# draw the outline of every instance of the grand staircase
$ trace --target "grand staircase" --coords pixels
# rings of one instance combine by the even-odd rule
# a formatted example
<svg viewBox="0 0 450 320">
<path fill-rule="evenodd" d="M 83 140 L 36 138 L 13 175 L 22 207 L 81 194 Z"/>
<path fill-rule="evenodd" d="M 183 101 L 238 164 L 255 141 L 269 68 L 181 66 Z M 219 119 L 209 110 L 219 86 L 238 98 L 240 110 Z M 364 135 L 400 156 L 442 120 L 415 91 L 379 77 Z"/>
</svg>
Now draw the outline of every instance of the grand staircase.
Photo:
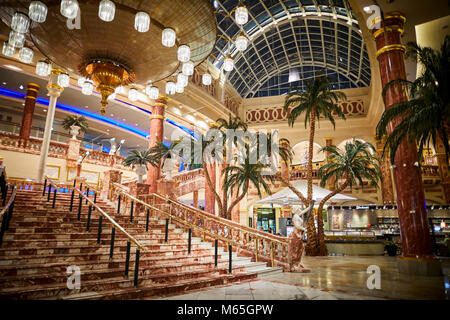
<svg viewBox="0 0 450 320">
<path fill-rule="evenodd" d="M 69 211 L 71 193 L 57 192 L 55 208 L 52 208 L 53 198 L 49 201 L 38 190 L 18 190 L 9 229 L 5 232 L 0 250 L 0 299 L 128 299 L 157 298 L 174 294 L 179 294 L 193 290 L 251 280 L 269 273 L 281 272 L 281 268 L 268 268 L 265 262 L 251 262 L 250 258 L 238 256 L 232 252 L 232 273 L 229 273 L 229 253 L 219 246 L 217 266 L 215 266 L 215 249 L 211 242 L 202 242 L 200 238 L 192 237 L 191 242 L 191 252 L 188 254 L 188 233 L 172 224 L 168 224 L 168 239 L 165 243 L 166 220 L 153 217 L 149 218 L 149 230 L 146 232 L 146 215 L 136 215 L 131 223 L 129 216 L 117 214 L 117 209 L 99 198 L 97 204 L 145 248 L 140 252 L 137 287 L 134 282 L 135 253 L 136 247 L 130 246 L 129 276 L 125 276 L 127 244 L 128 238 L 122 232 L 115 232 L 113 258 L 110 258 L 111 226 L 103 218 L 100 243 L 97 243 L 99 215 L 94 209 L 91 213 L 87 232 L 88 206 L 83 198 L 80 220 L 77 219 L 79 197 L 75 197 L 72 211 Z M 81 274 L 80 289 L 69 289 L 67 284 L 68 278 L 73 274 L 66 272 L 69 266 L 79 267 Z"/>
</svg>

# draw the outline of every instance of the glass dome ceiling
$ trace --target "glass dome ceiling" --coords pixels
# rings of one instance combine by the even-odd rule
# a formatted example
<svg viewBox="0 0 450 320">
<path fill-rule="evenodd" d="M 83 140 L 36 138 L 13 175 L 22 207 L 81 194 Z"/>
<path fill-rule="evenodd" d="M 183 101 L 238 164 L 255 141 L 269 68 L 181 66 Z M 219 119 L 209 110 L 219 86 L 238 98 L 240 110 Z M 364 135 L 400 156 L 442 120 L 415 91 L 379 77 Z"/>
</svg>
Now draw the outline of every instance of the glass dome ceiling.
<svg viewBox="0 0 450 320">
<path fill-rule="evenodd" d="M 243 0 L 249 12 L 249 20 L 242 29 L 250 41 L 247 50 L 243 52 L 237 51 L 233 44 L 219 37 L 209 60 L 218 68 L 222 67 L 224 57 L 230 50 L 236 66 L 228 75 L 228 80 L 243 98 L 280 95 L 288 92 L 290 86 L 302 87 L 304 80 L 311 79 L 318 73 L 326 73 L 330 79 L 333 89 L 342 89 L 369 86 L 371 77 L 369 58 L 358 24 L 347 0 Z M 216 13 L 218 24 L 218 33 L 232 39 L 238 36 L 241 30 L 235 22 L 234 13 L 228 18 Z M 212 0 L 214 9 L 228 15 L 238 4 L 239 0 Z"/>
</svg>

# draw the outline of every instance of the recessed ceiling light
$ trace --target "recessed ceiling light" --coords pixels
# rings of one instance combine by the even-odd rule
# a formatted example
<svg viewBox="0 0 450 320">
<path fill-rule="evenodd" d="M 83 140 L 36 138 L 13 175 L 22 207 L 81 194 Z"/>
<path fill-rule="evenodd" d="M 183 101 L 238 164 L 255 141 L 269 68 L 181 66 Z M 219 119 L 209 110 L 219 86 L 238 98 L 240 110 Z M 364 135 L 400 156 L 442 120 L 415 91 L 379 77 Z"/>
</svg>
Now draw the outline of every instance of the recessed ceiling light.
<svg viewBox="0 0 450 320">
<path fill-rule="evenodd" d="M 124 118 L 121 120 L 126 121 L 126 119 Z"/>
<path fill-rule="evenodd" d="M 46 109 L 42 110 L 45 112 L 48 110 Z"/>
<path fill-rule="evenodd" d="M 195 112 L 192 114 L 195 116 L 198 114 Z"/>
<path fill-rule="evenodd" d="M 3 81 L 3 85 L 6 85 L 8 83 L 4 82 Z"/>
<path fill-rule="evenodd" d="M 109 115 L 112 116 L 114 116 L 114 114 Z"/>
<path fill-rule="evenodd" d="M 181 109 L 182 109 L 182 105 L 177 106 Z"/>
<path fill-rule="evenodd" d="M 23 85 L 20 85 L 19 87 L 22 91 L 24 87 L 23 86 Z"/>
<path fill-rule="evenodd" d="M 137 122 L 135 125 L 136 126 L 138 126 Z"/>
<path fill-rule="evenodd" d="M 110 129 L 106 129 L 106 131 L 110 131 Z"/>
<path fill-rule="evenodd" d="M 86 104 L 85 108 L 89 108 Z"/>
<path fill-rule="evenodd" d="M 362 9 L 367 13 L 370 13 L 372 11 L 370 7 L 371 6 L 367 6 Z"/>
<path fill-rule="evenodd" d="M 12 65 L 3 65 L 6 67 L 12 70 L 18 71 L 22 71 L 22 69 L 16 66 Z"/>
</svg>

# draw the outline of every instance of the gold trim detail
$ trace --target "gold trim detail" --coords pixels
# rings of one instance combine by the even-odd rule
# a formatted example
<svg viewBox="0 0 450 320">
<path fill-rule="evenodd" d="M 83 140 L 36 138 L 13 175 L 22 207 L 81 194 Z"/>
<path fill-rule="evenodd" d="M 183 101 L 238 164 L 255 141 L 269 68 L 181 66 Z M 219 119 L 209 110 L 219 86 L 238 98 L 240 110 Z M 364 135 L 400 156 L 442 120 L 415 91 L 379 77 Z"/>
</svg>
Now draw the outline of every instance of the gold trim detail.
<svg viewBox="0 0 450 320">
<path fill-rule="evenodd" d="M 48 84 L 47 87 L 47 89 L 53 89 L 51 88 L 56 89 L 62 91 L 64 90 L 64 88 L 56 84 Z"/>
<path fill-rule="evenodd" d="M 406 47 L 405 45 L 397 44 L 391 44 L 393 45 L 389 45 L 385 46 L 379 50 L 378 50 L 376 54 L 376 58 L 377 58 L 382 54 L 391 51 L 401 51 L 405 52 L 406 51 Z"/>
<path fill-rule="evenodd" d="M 27 99 L 32 99 L 36 101 L 38 99 L 36 97 L 27 95 L 27 96 L 24 97 Z"/>
<path fill-rule="evenodd" d="M 150 117 L 149 115 L 150 119 L 160 119 L 164 120 L 165 118 L 164 116 L 160 115 L 150 115 Z"/>
<path fill-rule="evenodd" d="M 30 82 L 26 84 L 28 85 L 26 86 L 31 86 L 39 89 L 40 87 L 40 85 L 36 83 Z"/>
<path fill-rule="evenodd" d="M 38 93 L 38 90 L 34 88 L 30 87 L 29 88 L 28 86 L 27 91 L 32 91 Z"/>
<path fill-rule="evenodd" d="M 52 68 L 51 70 L 51 74 L 59 75 L 60 74 L 65 73 L 63 70 L 55 68 Z"/>
<path fill-rule="evenodd" d="M 167 104 L 163 103 L 156 103 L 155 102 L 154 107 L 161 107 L 166 108 L 167 106 Z"/>
</svg>

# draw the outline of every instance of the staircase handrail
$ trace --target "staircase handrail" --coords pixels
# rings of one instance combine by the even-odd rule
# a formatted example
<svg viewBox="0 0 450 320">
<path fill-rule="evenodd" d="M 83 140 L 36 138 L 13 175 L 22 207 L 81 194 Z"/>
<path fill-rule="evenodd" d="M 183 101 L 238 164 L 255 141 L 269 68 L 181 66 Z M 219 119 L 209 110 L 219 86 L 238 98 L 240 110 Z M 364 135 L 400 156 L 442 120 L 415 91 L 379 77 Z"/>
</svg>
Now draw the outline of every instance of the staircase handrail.
<svg viewBox="0 0 450 320">
<path fill-rule="evenodd" d="M 191 207 L 169 198 L 166 198 L 154 193 L 147 195 L 139 196 L 140 198 L 144 197 L 144 200 L 139 199 L 124 191 L 120 184 L 114 183 L 113 185 L 116 195 L 122 195 L 137 204 L 139 204 L 152 211 L 163 214 L 166 217 L 179 223 L 185 227 L 193 228 L 203 234 L 203 239 L 207 235 L 212 238 L 231 244 L 236 247 L 244 249 L 255 255 L 255 261 L 258 261 L 258 257 L 264 256 L 263 251 L 269 248 L 271 253 L 266 254 L 266 260 L 272 261 L 272 268 L 277 262 L 286 267 L 288 263 L 288 249 L 289 243 L 287 237 L 272 235 L 265 232 L 241 225 L 237 223 Z M 203 220 L 202 225 L 195 224 L 189 221 L 187 213 L 182 217 L 172 210 L 174 206 L 182 207 L 185 210 L 197 215 Z M 218 224 L 224 235 L 220 235 L 219 231 L 215 232 L 211 229 L 205 227 L 208 221 Z M 169 210 L 161 209 L 155 206 L 156 199 L 169 205 Z M 267 242 L 267 247 L 263 248 L 258 246 L 262 240 L 263 247 Z M 153 205 L 148 201 L 148 197 L 152 197 Z M 276 253 L 274 250 L 275 245 L 278 248 Z M 253 242 L 253 247 L 248 246 Z M 243 237 L 239 237 L 242 232 Z"/>
<path fill-rule="evenodd" d="M 88 197 L 79 189 L 75 186 L 72 186 L 73 190 L 74 190 L 85 200 L 99 212 L 104 217 L 117 229 L 121 232 L 127 237 L 129 241 L 133 242 L 138 248 L 144 250 L 142 251 L 147 251 L 147 249 L 141 244 L 121 226 L 109 215 L 99 206 L 92 200 Z M 52 185 L 56 190 L 58 187 L 55 182 L 50 179 L 51 178 L 46 177 L 48 183 Z"/>
<path fill-rule="evenodd" d="M 15 200 L 16 194 L 17 194 L 17 190 L 16 185 L 9 184 L 13 189 L 12 193 L 7 203 L 0 212 L 0 218 L 4 215 L 7 210 L 9 210 L 12 204 Z"/>
</svg>

